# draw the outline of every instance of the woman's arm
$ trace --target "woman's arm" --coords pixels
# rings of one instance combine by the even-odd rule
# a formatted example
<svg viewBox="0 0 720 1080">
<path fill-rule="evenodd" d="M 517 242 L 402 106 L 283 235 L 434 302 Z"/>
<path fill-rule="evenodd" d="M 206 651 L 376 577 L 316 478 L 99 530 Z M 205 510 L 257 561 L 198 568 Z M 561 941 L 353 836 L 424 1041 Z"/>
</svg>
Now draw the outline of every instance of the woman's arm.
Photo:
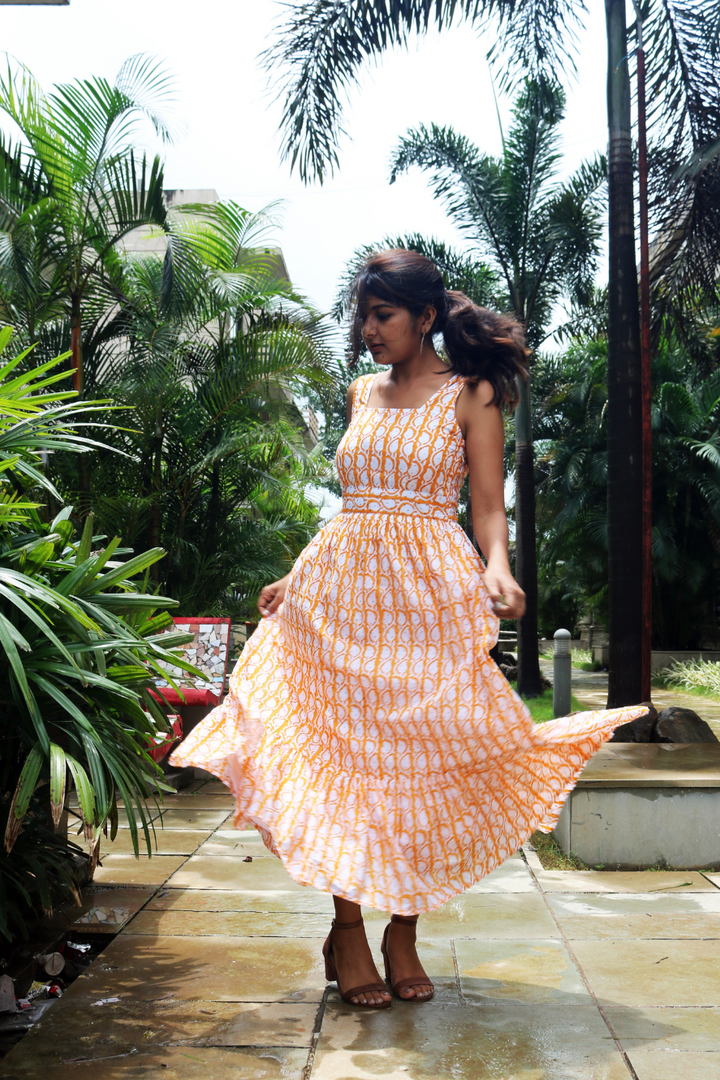
<svg viewBox="0 0 720 1080">
<path fill-rule="evenodd" d="M 475 387 L 467 383 L 459 396 L 456 409 L 457 418 L 464 436 L 468 462 L 473 526 L 481 550 L 486 560 L 485 584 L 494 603 L 498 616 L 505 618 L 520 618 L 525 612 L 525 595 L 515 581 L 510 570 L 508 551 L 508 527 L 504 502 L 504 477 L 503 472 L 504 433 L 501 410 L 492 404 L 493 390 L 489 382 L 481 382 Z"/>
</svg>

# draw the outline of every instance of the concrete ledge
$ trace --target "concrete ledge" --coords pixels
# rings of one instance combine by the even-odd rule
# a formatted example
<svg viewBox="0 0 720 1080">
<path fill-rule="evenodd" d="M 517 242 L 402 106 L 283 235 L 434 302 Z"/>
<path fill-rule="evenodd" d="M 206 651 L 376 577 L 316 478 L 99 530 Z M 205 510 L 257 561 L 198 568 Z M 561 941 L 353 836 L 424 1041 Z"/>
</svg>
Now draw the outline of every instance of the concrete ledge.
<svg viewBox="0 0 720 1080">
<path fill-rule="evenodd" d="M 613 744 L 612 748 L 606 746 L 591 759 L 563 808 L 554 836 L 560 848 L 567 853 L 573 852 L 590 867 L 601 865 L 609 869 L 641 869 L 661 865 L 676 869 L 703 869 L 720 867 L 720 745 L 710 744 Z"/>
</svg>

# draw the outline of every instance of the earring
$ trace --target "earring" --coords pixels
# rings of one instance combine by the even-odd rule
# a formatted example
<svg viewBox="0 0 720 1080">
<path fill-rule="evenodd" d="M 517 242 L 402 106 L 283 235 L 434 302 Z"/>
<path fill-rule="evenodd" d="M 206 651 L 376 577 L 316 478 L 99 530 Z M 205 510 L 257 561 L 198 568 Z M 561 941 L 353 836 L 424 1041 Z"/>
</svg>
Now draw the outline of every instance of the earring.
<svg viewBox="0 0 720 1080">
<path fill-rule="evenodd" d="M 422 353 L 424 347 L 424 343 L 426 335 L 426 333 L 423 333 L 421 339 L 420 349 L 420 353 Z"/>
</svg>

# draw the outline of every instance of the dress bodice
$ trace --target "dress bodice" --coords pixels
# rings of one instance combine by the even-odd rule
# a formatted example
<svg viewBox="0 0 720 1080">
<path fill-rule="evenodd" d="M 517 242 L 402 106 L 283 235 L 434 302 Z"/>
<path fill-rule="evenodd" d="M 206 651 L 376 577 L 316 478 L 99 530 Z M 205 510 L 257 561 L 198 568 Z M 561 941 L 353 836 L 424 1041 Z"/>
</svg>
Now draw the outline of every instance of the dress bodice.
<svg viewBox="0 0 720 1080">
<path fill-rule="evenodd" d="M 467 468 L 464 440 L 455 416 L 455 403 L 464 383 L 461 377 L 453 376 L 422 406 L 415 408 L 375 408 L 368 405 L 373 380 L 377 376 L 370 374 L 357 379 L 350 425 L 338 447 L 336 461 L 343 494 L 343 510 L 376 513 L 398 513 L 455 519 L 460 490 Z"/>
</svg>

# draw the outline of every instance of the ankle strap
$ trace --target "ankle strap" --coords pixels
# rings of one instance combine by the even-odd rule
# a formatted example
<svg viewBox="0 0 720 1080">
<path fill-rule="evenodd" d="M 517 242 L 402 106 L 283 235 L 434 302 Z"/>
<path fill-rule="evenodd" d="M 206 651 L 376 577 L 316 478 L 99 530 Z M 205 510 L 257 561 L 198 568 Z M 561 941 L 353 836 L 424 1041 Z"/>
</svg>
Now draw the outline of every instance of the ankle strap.
<svg viewBox="0 0 720 1080">
<path fill-rule="evenodd" d="M 420 916 L 418 915 L 408 917 L 397 914 L 391 914 L 391 922 L 415 926 Z"/>
<path fill-rule="evenodd" d="M 347 930 L 356 928 L 363 925 L 363 917 L 355 921 L 351 922 L 343 923 L 333 920 L 332 925 L 333 929 L 338 929 Z"/>
</svg>

